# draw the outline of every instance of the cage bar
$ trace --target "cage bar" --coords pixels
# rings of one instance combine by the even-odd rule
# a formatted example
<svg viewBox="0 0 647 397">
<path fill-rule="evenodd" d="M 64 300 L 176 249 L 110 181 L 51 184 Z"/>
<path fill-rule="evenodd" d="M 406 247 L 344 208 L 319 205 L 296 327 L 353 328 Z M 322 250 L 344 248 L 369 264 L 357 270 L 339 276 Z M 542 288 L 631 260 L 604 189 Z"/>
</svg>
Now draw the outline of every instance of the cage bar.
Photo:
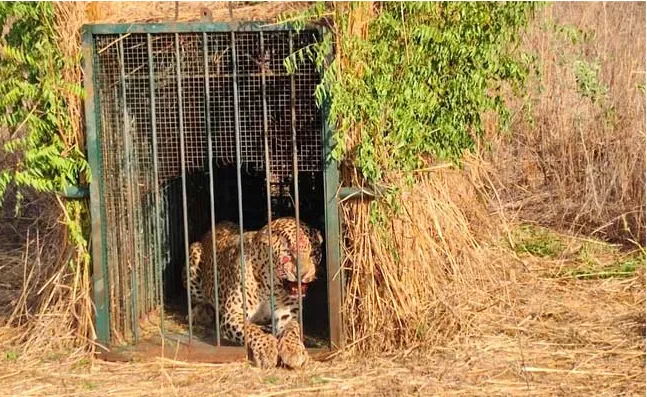
<svg viewBox="0 0 647 397">
<path fill-rule="evenodd" d="M 152 35 L 146 33 L 147 45 L 147 52 L 149 79 L 149 89 L 151 117 L 150 121 L 151 125 L 153 158 L 153 181 L 155 213 L 154 219 L 155 231 L 155 245 L 156 251 L 155 272 L 157 275 L 156 286 L 158 294 L 158 302 L 160 310 L 160 328 L 163 335 L 165 332 L 165 318 L 163 287 L 163 275 L 161 237 L 161 227 L 160 220 L 161 216 L 160 204 L 161 200 L 160 195 L 158 156 L 158 145 L 155 86 Z"/>
<path fill-rule="evenodd" d="M 263 113 L 263 131 L 264 143 L 265 165 L 265 178 L 268 232 L 268 254 L 270 273 L 270 312 L 271 330 L 272 334 L 276 336 L 276 331 L 275 312 L 276 304 L 274 298 L 274 268 L 272 242 L 272 230 L 271 226 L 272 220 L 271 190 L 270 186 L 271 176 L 271 166 L 269 150 L 269 139 L 267 107 L 266 78 L 266 69 L 269 65 L 265 65 L 265 50 L 263 32 L 259 32 L 260 50 L 263 64 L 261 66 L 261 78 Z"/>
<path fill-rule="evenodd" d="M 297 225 L 295 238 L 297 246 L 297 278 L 299 323 L 301 335 L 301 339 L 303 339 L 303 309 L 302 292 L 301 288 L 302 286 L 300 260 L 300 255 L 298 254 L 300 250 L 300 203 L 298 177 L 299 174 L 296 123 L 296 95 L 294 75 L 290 75 L 290 80 L 291 123 L 292 139 L 292 155 L 293 177 L 295 201 L 295 216 Z M 293 53 L 294 42 L 293 33 L 291 30 L 289 33 L 289 52 Z"/>
<path fill-rule="evenodd" d="M 202 36 L 203 38 L 204 78 L 205 90 L 205 106 L 206 120 L 207 140 L 209 183 L 210 211 L 211 219 L 212 243 L 212 248 L 213 258 L 212 262 L 214 278 L 214 303 L 215 321 L 216 343 L 218 347 L 221 344 L 220 333 L 219 305 L 218 287 L 218 270 L 216 256 L 215 216 L 216 218 L 215 207 L 214 180 L 213 155 L 213 146 L 210 111 L 210 103 L 211 99 L 208 61 L 208 55 L 207 34 L 205 31 Z"/>
<path fill-rule="evenodd" d="M 180 55 L 179 34 L 175 33 L 175 40 L 176 69 L 177 89 L 178 117 L 180 140 L 181 176 L 182 188 L 182 200 L 184 235 L 185 264 L 187 284 L 190 278 L 189 257 L 189 238 L 188 215 L 186 185 L 186 156 L 184 123 L 181 70 L 182 65 Z M 187 304 L 189 328 L 189 342 L 193 337 L 193 322 L 191 298 L 190 288 L 187 288 Z"/>
<path fill-rule="evenodd" d="M 239 224 L 240 257 L 241 275 L 241 284 L 243 308 L 243 330 L 244 344 L 246 351 L 248 345 L 247 334 L 245 330 L 245 325 L 247 322 L 247 305 L 246 282 L 246 268 L 244 248 L 244 239 L 242 193 L 242 181 L 241 170 L 242 166 L 241 159 L 241 142 L 240 129 L 239 110 L 238 81 L 237 74 L 238 66 L 236 48 L 236 37 L 233 31 L 230 35 L 231 39 L 232 61 L 233 77 L 232 81 L 233 85 L 234 107 L 235 132 L 236 152 L 236 173 L 237 181 Z"/>
<path fill-rule="evenodd" d="M 87 90 L 85 106 L 85 118 L 88 122 L 86 129 L 88 157 L 93 182 L 90 186 L 90 199 L 91 227 L 93 231 L 91 238 L 92 244 L 92 280 L 94 296 L 95 316 L 95 325 L 98 342 L 103 345 L 107 345 L 110 340 L 110 325 L 111 321 L 110 308 L 110 291 L 109 276 L 107 268 L 106 225 L 103 221 L 106 217 L 105 206 L 101 205 L 104 196 L 103 183 L 104 176 L 103 159 L 101 148 L 102 126 L 100 117 L 95 116 L 101 112 L 99 99 L 101 95 L 93 90 Z M 82 32 L 82 46 L 84 85 L 91 87 L 99 86 L 95 66 L 98 62 L 94 40 L 91 30 L 84 28 Z"/>
<path fill-rule="evenodd" d="M 133 191 L 133 170 L 131 139 L 131 118 L 127 111 L 127 104 L 125 78 L 125 67 L 123 41 L 123 35 L 118 42 L 119 59 L 119 84 L 121 93 L 122 126 L 125 156 L 127 211 L 128 226 L 131 232 L 136 231 L 135 210 L 135 195 Z M 134 240 L 128 239 L 129 262 L 130 290 L 131 305 L 130 312 L 130 318 L 132 330 L 134 334 L 135 344 L 139 339 L 139 333 L 137 321 L 138 317 L 138 275 L 137 267 L 139 261 L 135 261 L 135 253 L 136 249 Z"/>
</svg>

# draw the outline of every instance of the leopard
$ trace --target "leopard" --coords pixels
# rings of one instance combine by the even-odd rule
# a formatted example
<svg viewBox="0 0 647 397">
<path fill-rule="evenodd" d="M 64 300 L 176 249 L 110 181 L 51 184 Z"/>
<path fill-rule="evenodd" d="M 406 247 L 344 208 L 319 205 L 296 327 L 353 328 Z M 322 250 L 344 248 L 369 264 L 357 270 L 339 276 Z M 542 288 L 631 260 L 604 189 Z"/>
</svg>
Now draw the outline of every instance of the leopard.
<svg viewBox="0 0 647 397">
<path fill-rule="evenodd" d="M 292 217 L 282 217 L 273 220 L 258 230 L 241 232 L 238 225 L 228 221 L 219 222 L 198 241 L 191 243 L 189 251 L 189 277 L 183 272 L 184 289 L 189 289 L 193 311 L 198 322 L 214 324 L 216 312 L 219 314 L 221 332 L 225 339 L 238 345 L 244 345 L 246 337 L 250 360 L 253 365 L 264 369 L 277 366 L 300 369 L 310 361 L 303 339 L 298 317 L 299 299 L 305 297 L 309 286 L 315 281 L 322 257 L 323 238 L 321 232 Z M 272 289 L 276 336 L 268 331 L 266 324 L 272 319 L 271 306 Z M 218 286 L 218 311 L 214 306 L 215 288 L 214 280 Z M 242 278 L 244 274 L 245 300 L 243 303 Z M 241 261 L 241 244 L 245 258 Z M 214 272 L 214 258 L 218 271 Z M 296 278 L 299 273 L 301 277 L 301 282 Z M 215 256 L 213 251 L 215 239 Z"/>
</svg>

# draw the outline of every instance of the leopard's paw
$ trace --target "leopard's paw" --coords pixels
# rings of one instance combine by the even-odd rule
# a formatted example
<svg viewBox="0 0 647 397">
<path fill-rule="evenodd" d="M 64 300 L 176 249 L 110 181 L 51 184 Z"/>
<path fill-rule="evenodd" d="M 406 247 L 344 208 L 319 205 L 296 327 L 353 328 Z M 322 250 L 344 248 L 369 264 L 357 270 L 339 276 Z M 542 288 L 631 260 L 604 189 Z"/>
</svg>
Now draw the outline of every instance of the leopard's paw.
<svg viewBox="0 0 647 397">
<path fill-rule="evenodd" d="M 212 305 L 203 303 L 196 303 L 193 307 L 192 311 L 193 323 L 207 328 L 213 327 L 215 324 L 215 318 L 216 312 Z M 187 316 L 187 322 L 188 320 L 188 314 Z"/>
<path fill-rule="evenodd" d="M 251 358 L 252 364 L 263 369 L 276 367 L 278 363 L 278 341 L 272 334 L 265 334 L 263 335 L 259 335 L 254 341 L 250 341 L 249 348 L 251 352 Z"/>
<path fill-rule="evenodd" d="M 278 348 L 279 356 L 283 365 L 293 369 L 300 368 L 306 365 L 309 361 L 309 356 L 300 336 L 300 331 L 298 323 L 294 322 L 287 325 L 280 337 L 278 344 Z"/>
</svg>

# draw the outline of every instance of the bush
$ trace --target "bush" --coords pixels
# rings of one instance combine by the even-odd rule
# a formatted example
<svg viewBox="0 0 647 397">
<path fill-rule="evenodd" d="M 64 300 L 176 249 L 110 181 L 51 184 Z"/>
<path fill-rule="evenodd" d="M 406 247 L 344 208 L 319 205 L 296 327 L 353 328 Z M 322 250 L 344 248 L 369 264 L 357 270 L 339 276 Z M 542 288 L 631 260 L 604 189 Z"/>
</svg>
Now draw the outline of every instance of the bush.
<svg viewBox="0 0 647 397">
<path fill-rule="evenodd" d="M 330 101 L 330 122 L 336 126 L 336 146 L 332 155 L 338 160 L 351 158 L 369 183 L 383 183 L 391 172 L 403 172 L 407 174 L 424 166 L 430 161 L 458 161 L 466 150 L 471 150 L 484 131 L 481 118 L 482 113 L 493 110 L 505 121 L 507 113 L 500 88 L 505 83 L 520 88 L 528 71 L 527 60 L 516 49 L 520 29 L 526 25 L 535 7 L 535 3 L 455 2 L 387 3 L 380 4 L 376 15 L 367 21 L 368 28 L 363 38 L 353 33 L 349 13 L 345 6 L 335 6 L 335 39 L 332 34 L 314 50 L 306 50 L 319 65 L 325 64 L 322 60 L 332 47 L 333 40 L 338 40 L 337 57 L 325 71 L 323 88 L 316 93 L 320 102 L 327 97 Z M 325 10 L 319 5 L 319 11 L 307 16 L 324 14 Z M 350 9 L 366 6 L 351 3 Z"/>
<path fill-rule="evenodd" d="M 0 128 L 9 132 L 11 138 L 4 144 L 4 150 L 10 153 L 19 153 L 18 160 L 8 168 L 0 171 L 0 203 L 8 186 L 11 182 L 20 187 L 29 187 L 41 192 L 61 191 L 69 184 L 77 184 L 82 176 L 88 177 L 88 169 L 83 152 L 85 148 L 78 146 L 78 120 L 73 119 L 68 112 L 69 98 L 82 96 L 81 81 L 68 81 L 65 77 L 66 70 L 77 67 L 79 59 L 69 59 L 63 56 L 57 44 L 54 7 L 53 3 L 43 2 L 2 2 L 0 6 L 0 24 L 7 33 L 2 36 L 0 64 Z"/>
</svg>

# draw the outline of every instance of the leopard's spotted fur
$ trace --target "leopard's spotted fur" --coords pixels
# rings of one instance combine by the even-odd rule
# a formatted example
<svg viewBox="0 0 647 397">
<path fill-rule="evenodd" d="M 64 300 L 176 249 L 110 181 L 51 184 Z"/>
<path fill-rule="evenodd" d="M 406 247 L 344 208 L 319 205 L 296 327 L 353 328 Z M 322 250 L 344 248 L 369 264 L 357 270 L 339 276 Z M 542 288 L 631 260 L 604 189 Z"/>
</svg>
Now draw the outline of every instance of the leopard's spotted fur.
<svg viewBox="0 0 647 397">
<path fill-rule="evenodd" d="M 242 237 L 244 246 L 246 303 L 247 315 L 244 319 L 241 279 L 240 238 L 237 225 L 227 222 L 217 224 L 214 231 L 215 238 L 220 322 L 224 337 L 231 341 L 243 345 L 246 332 L 253 363 L 264 368 L 277 365 L 279 358 L 284 365 L 291 367 L 300 367 L 309 360 L 303 343 L 300 337 L 300 328 L 297 320 L 298 308 L 296 259 L 298 254 L 303 289 L 315 279 L 316 270 L 321 260 L 322 238 L 320 232 L 301 223 L 299 230 L 299 244 L 296 244 L 297 221 L 292 217 L 278 218 L 259 230 L 245 232 Z M 214 278 L 212 234 L 210 230 L 199 242 L 191 243 L 189 263 L 190 274 L 189 285 L 196 318 L 207 322 L 205 311 L 213 316 Z M 259 325 L 270 320 L 270 272 L 269 245 L 273 251 L 275 318 L 279 339 L 265 332 Z M 186 277 L 183 271 L 183 281 L 186 289 Z M 270 225 L 272 240 L 269 239 Z"/>
</svg>

